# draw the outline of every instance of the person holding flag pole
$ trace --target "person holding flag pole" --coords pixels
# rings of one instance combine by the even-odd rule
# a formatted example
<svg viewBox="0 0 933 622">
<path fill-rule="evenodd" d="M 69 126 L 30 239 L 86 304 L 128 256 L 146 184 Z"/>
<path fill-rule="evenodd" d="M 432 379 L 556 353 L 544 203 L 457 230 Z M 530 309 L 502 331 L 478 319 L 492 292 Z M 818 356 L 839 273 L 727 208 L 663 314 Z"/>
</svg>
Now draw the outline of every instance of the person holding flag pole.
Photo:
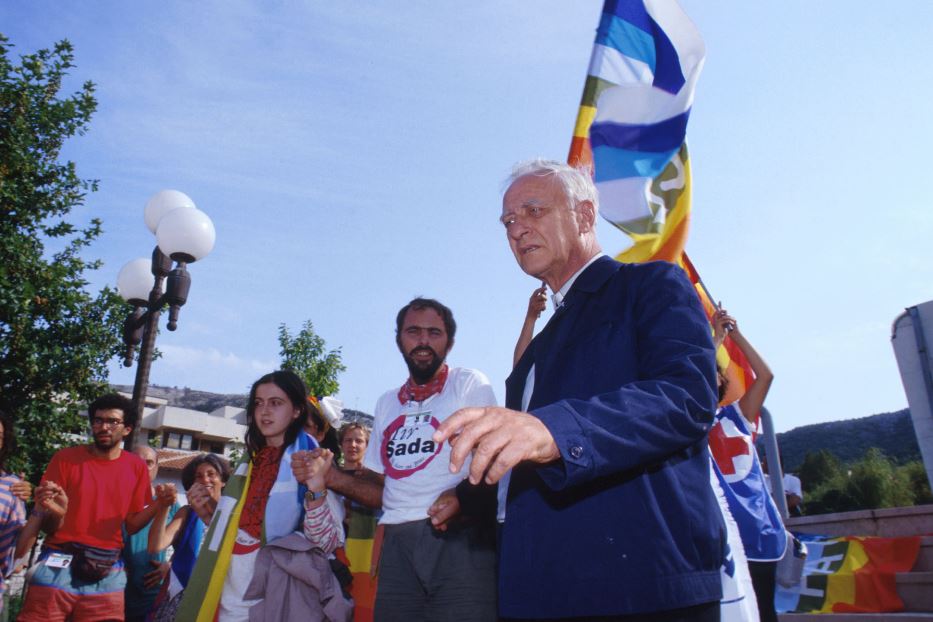
<svg viewBox="0 0 933 622">
<path fill-rule="evenodd" d="M 767 363 L 740 331 L 736 320 L 720 306 L 713 316 L 714 343 L 718 349 L 727 337 L 734 342 L 748 360 L 755 378 L 740 399 L 719 409 L 716 416 L 716 422 L 710 432 L 710 450 L 714 459 L 713 466 L 731 512 L 739 528 L 758 605 L 761 622 L 777 622 L 775 607 L 776 574 L 777 562 L 784 556 L 787 545 L 787 534 L 779 511 L 770 494 L 754 444 L 754 427 L 774 377 Z M 721 401 L 725 396 L 727 385 L 724 370 L 719 367 L 719 395 Z"/>
</svg>

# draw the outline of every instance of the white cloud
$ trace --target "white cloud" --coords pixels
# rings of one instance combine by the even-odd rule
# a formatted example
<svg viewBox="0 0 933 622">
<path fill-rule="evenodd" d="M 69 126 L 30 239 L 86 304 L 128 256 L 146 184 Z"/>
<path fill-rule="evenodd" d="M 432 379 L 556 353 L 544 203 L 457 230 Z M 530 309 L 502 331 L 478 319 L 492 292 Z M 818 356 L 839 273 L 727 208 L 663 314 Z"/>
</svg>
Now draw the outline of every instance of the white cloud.
<svg viewBox="0 0 933 622">
<path fill-rule="evenodd" d="M 202 349 L 184 346 L 166 345 L 159 348 L 163 355 L 160 361 L 162 365 L 180 370 L 192 370 L 207 365 L 218 367 L 232 371 L 247 371 L 253 373 L 276 368 L 279 362 L 272 360 L 244 359 L 231 352 L 224 353 L 215 348 L 206 348 Z"/>
<path fill-rule="evenodd" d="M 198 348 L 168 344 L 156 346 L 163 356 L 153 362 L 150 374 L 150 384 L 166 386 L 187 387 L 195 389 L 227 393 L 245 393 L 256 379 L 262 375 L 278 368 L 280 363 L 274 359 L 243 358 L 232 352 L 224 352 L 216 348 Z M 133 384 L 135 366 L 131 368 L 111 368 L 110 382 L 117 384 Z"/>
</svg>

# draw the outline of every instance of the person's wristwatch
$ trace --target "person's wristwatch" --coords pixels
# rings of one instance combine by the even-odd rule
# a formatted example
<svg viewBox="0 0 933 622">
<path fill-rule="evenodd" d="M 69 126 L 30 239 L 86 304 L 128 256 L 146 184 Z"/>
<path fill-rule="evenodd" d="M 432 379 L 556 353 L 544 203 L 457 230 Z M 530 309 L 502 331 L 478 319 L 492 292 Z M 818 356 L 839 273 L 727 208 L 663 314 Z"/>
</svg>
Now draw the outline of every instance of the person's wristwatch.
<svg viewBox="0 0 933 622">
<path fill-rule="evenodd" d="M 305 502 L 313 502 L 326 497 L 327 495 L 327 488 L 319 492 L 316 492 L 309 490 L 306 492 L 304 498 Z"/>
</svg>

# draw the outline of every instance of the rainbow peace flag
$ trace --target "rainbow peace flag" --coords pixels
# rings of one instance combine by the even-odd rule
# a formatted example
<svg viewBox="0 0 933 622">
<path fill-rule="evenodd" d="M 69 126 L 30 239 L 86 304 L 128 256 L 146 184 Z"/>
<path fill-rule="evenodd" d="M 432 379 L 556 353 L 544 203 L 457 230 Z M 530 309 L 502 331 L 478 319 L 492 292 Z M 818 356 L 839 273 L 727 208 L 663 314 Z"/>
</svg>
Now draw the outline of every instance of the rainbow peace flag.
<svg viewBox="0 0 933 622">
<path fill-rule="evenodd" d="M 666 0 L 608 0 L 604 6 L 596 37 L 568 161 L 573 165 L 594 164 L 594 180 L 600 193 L 601 215 L 632 238 L 634 245 L 619 257 L 629 262 L 665 259 L 676 262 L 685 245 L 690 207 L 690 166 L 684 139 L 695 87 L 705 56 L 705 47 L 697 30 L 677 3 Z"/>
<path fill-rule="evenodd" d="M 873 537 L 832 537 L 804 534 L 796 534 L 808 547 L 803 577 L 797 585 L 791 588 L 778 587 L 775 601 L 777 612 L 824 613 L 896 612 L 904 610 L 904 605 L 896 591 L 896 573 L 910 571 L 916 561 L 920 546 L 920 536 L 891 538 Z"/>
<path fill-rule="evenodd" d="M 691 209 L 691 169 L 685 136 L 696 84 L 704 62 L 705 47 L 699 33 L 677 2 L 670 0 L 607 0 L 603 7 L 567 162 L 574 166 L 592 166 L 600 198 L 600 214 L 632 239 L 633 245 L 615 257 L 628 264 L 662 259 L 682 266 L 691 279 L 709 318 L 717 308 L 684 250 L 688 232 Z M 738 400 L 752 381 L 752 372 L 738 348 L 727 338 L 717 357 L 730 382 L 723 404 Z"/>
</svg>

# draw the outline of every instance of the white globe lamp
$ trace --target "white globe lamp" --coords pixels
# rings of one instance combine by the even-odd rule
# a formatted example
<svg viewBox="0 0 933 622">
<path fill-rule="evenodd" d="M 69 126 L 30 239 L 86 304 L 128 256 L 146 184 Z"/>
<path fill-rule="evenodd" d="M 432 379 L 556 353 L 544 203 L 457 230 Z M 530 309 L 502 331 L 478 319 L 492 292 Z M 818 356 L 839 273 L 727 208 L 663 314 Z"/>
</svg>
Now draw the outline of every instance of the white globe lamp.
<svg viewBox="0 0 933 622">
<path fill-rule="evenodd" d="M 155 281 L 151 268 L 151 260 L 146 258 L 138 258 L 129 262 L 122 267 L 117 278 L 117 287 L 119 295 L 126 301 L 137 306 L 146 304 Z"/>
<path fill-rule="evenodd" d="M 151 197 L 145 206 L 144 215 L 145 224 L 150 231 L 155 235 L 159 224 L 164 216 L 173 211 L 179 209 L 197 209 L 192 199 L 182 192 L 175 190 L 168 189 L 160 191 Z"/>
<path fill-rule="evenodd" d="M 213 223 L 205 213 L 197 209 L 177 209 L 166 214 L 159 223 L 156 233 L 157 243 L 161 251 L 176 261 L 190 263 L 203 258 L 210 253 L 213 248 L 216 235 Z"/>
</svg>

